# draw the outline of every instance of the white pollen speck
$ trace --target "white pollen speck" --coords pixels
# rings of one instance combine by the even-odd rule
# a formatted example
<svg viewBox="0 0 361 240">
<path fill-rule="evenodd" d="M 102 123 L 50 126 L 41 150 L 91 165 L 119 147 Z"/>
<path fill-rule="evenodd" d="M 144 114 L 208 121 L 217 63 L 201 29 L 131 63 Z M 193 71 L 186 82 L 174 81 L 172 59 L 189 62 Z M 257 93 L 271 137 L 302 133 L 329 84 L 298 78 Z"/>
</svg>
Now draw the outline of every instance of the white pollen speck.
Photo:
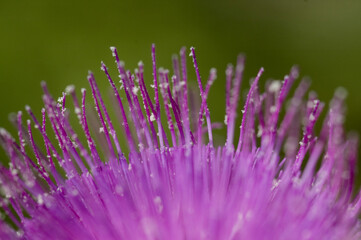
<svg viewBox="0 0 361 240">
<path fill-rule="evenodd" d="M 150 121 L 153 121 L 151 122 L 155 121 L 155 117 L 153 113 L 150 115 Z"/>
<path fill-rule="evenodd" d="M 189 56 L 192 57 L 193 55 L 192 49 L 194 49 L 194 47 L 191 47 L 190 50 L 191 50 Z"/>
<path fill-rule="evenodd" d="M 17 175 L 19 171 L 16 169 L 11 169 L 11 173 L 14 177 L 15 176 Z"/>
<path fill-rule="evenodd" d="M 271 93 L 275 93 L 279 91 L 281 87 L 281 82 L 278 80 L 276 80 L 272 82 L 269 87 L 269 90 Z"/>
<path fill-rule="evenodd" d="M 17 232 L 16 230 L 16 235 L 19 237 L 23 237 L 24 236 L 24 232 L 22 230 L 18 230 Z"/>
<path fill-rule="evenodd" d="M 124 67 L 125 64 L 124 61 L 119 61 L 118 66 L 120 67 Z"/>
<path fill-rule="evenodd" d="M 43 195 L 38 195 L 37 202 L 39 205 L 43 205 L 44 201 L 43 197 L 41 196 Z"/>
<path fill-rule="evenodd" d="M 75 88 L 75 86 L 73 85 L 69 85 L 65 88 L 65 92 L 68 94 L 73 92 Z"/>
<path fill-rule="evenodd" d="M 110 49 L 112 52 L 113 57 L 115 57 L 115 52 L 116 48 L 113 46 L 111 46 Z"/>
<path fill-rule="evenodd" d="M 315 118 L 314 114 L 310 114 L 309 119 L 310 121 L 314 121 L 315 119 Z"/>
<path fill-rule="evenodd" d="M 258 128 L 257 137 L 261 137 L 263 133 L 263 130 L 261 126 L 258 126 Z"/>
<path fill-rule="evenodd" d="M 137 95 L 137 94 L 139 90 L 139 88 L 135 86 L 134 86 L 132 90 L 133 94 Z"/>
<path fill-rule="evenodd" d="M 104 128 L 102 127 L 99 128 L 99 133 L 100 133 L 104 132 Z"/>
<path fill-rule="evenodd" d="M 271 106 L 270 109 L 271 114 L 272 113 L 276 112 L 277 108 L 276 106 Z"/>
</svg>

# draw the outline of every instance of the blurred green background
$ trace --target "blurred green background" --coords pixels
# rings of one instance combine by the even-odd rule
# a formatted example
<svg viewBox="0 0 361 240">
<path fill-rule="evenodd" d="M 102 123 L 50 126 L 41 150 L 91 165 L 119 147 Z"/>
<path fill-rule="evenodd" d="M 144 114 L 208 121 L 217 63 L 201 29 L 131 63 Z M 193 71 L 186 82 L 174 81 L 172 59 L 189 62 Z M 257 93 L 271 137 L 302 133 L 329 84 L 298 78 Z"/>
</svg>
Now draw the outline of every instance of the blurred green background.
<svg viewBox="0 0 361 240">
<path fill-rule="evenodd" d="M 312 78 L 312 89 L 317 91 L 321 100 L 328 102 L 339 85 L 345 87 L 349 91 L 346 129 L 361 132 L 361 13 L 361 1 L 341 0 L 267 0 L 234 0 L 212 1 L 207 0 L 161 1 L 53 1 L 0 1 L 0 125 L 9 129 L 11 125 L 8 121 L 8 113 L 23 110 L 26 103 L 39 113 L 42 104 L 40 81 L 45 80 L 54 95 L 58 97 L 68 84 L 74 84 L 78 87 L 88 87 L 86 76 L 88 70 L 93 70 L 102 88 L 106 88 L 107 82 L 100 70 L 100 61 L 104 60 L 110 68 L 116 69 L 108 46 L 116 46 L 121 57 L 126 63 L 126 67 L 134 70 L 139 60 L 143 60 L 147 66 L 148 76 L 150 76 L 150 45 L 154 42 L 157 46 L 158 66 L 171 67 L 171 55 L 178 52 L 181 46 L 195 46 L 202 75 L 206 78 L 211 67 L 218 68 L 218 78 L 212 91 L 210 101 L 213 119 L 223 121 L 224 111 L 224 69 L 229 62 L 235 63 L 238 53 L 242 52 L 247 55 L 246 71 L 246 80 L 255 75 L 262 65 L 266 71 L 262 81 L 270 77 L 279 79 L 288 73 L 293 63 L 300 66 L 302 76 L 306 75 Z M 243 89 L 249 86 L 244 84 Z"/>
</svg>

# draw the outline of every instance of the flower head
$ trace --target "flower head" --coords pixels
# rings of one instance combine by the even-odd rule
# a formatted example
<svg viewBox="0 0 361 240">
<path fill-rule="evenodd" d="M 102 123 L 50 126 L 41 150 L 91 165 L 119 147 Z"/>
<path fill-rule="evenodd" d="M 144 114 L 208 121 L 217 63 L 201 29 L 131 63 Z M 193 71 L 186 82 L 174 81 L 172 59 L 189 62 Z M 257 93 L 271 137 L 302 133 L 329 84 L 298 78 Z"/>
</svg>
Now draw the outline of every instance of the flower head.
<svg viewBox="0 0 361 240">
<path fill-rule="evenodd" d="M 101 63 L 101 68 L 110 84 L 115 98 L 113 106 L 106 104 L 92 73 L 87 76 L 97 115 L 97 121 L 85 106 L 87 91 L 82 88 L 80 99 L 71 85 L 56 102 L 43 82 L 44 106 L 39 119 L 28 106 L 26 111 L 30 119 L 23 123 L 23 115 L 21 111 L 12 119 L 18 130 L 18 138 L 14 138 L 2 128 L 0 132 L 0 142 L 10 158 L 9 168 L 2 166 L 0 174 L 1 192 L 1 205 L 5 218 L 0 223 L 0 239 L 255 239 L 360 239 L 359 215 L 361 204 L 360 192 L 353 197 L 357 146 L 357 138 L 353 135 L 346 137 L 343 130 L 344 110 L 343 103 L 345 95 L 343 90 L 337 90 L 318 137 L 314 133 L 314 127 L 324 107 L 313 92 L 303 101 L 309 85 L 308 80 L 302 80 L 286 104 L 287 95 L 298 76 L 298 70 L 295 66 L 283 81 L 268 81 L 263 94 L 258 88 L 263 69 L 253 79 L 242 110 L 240 128 L 237 127 L 236 118 L 245 59 L 240 55 L 235 68 L 228 66 L 225 75 L 226 103 L 224 124 L 212 122 L 207 97 L 217 72 L 212 68 L 205 86 L 200 75 L 194 48 L 190 50 L 200 94 L 200 103 L 197 112 L 194 101 L 190 101 L 186 63 L 186 51 L 182 47 L 179 58 L 173 57 L 173 77 L 164 69 L 157 70 L 154 44 L 152 52 L 154 94 L 145 85 L 143 63 L 133 72 L 126 70 L 115 48 L 111 48 L 119 72 L 120 86 L 114 81 L 105 64 Z M 220 146 L 214 146 L 212 129 L 226 125 L 226 142 Z M 71 120 L 72 105 L 83 131 L 78 131 Z"/>
</svg>

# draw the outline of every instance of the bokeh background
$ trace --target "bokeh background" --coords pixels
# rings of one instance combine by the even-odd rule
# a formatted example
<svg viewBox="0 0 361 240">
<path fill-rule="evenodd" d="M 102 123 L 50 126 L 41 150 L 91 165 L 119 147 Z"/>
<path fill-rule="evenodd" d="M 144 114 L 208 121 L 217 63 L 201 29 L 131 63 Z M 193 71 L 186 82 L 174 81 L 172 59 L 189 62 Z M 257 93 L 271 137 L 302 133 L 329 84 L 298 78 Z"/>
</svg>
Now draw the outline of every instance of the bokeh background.
<svg viewBox="0 0 361 240">
<path fill-rule="evenodd" d="M 320 99 L 327 103 L 338 86 L 344 86 L 349 92 L 346 128 L 361 133 L 361 0 L 279 0 L 275 1 L 261 0 L 230 0 L 214 1 L 210 0 L 156 1 L 108 1 L 41 1 L 18 0 L 0 2 L 0 126 L 12 129 L 8 119 L 8 113 L 24 109 L 26 103 L 39 113 L 42 105 L 40 82 L 45 79 L 54 95 L 59 95 L 68 84 L 74 84 L 78 87 L 88 87 L 86 76 L 88 70 L 93 70 L 102 88 L 106 88 L 107 82 L 100 70 L 100 61 L 104 60 L 110 67 L 116 69 L 108 46 L 116 46 L 121 57 L 130 69 L 135 69 L 139 60 L 143 60 L 147 66 L 146 70 L 150 77 L 150 47 L 153 42 L 157 45 L 158 66 L 171 67 L 171 55 L 178 52 L 181 46 L 195 46 L 203 79 L 207 77 L 210 67 L 218 68 L 218 78 L 211 94 L 210 102 L 213 119 L 222 121 L 224 116 L 224 69 L 229 62 L 235 63 L 238 53 L 244 52 L 247 56 L 245 80 L 255 75 L 262 65 L 266 71 L 262 81 L 270 77 L 281 79 L 289 70 L 294 63 L 300 65 L 302 77 L 306 75 L 312 77 L 312 89 L 317 91 Z M 243 89 L 248 87 L 248 81 L 244 81 Z"/>
</svg>

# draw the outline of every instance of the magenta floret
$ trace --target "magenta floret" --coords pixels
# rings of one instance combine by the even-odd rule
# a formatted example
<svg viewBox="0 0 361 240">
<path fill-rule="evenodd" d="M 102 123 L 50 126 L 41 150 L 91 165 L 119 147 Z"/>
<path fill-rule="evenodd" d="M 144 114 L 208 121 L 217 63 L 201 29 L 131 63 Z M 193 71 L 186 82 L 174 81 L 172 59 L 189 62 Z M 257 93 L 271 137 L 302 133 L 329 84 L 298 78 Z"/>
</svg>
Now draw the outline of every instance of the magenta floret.
<svg viewBox="0 0 361 240">
<path fill-rule="evenodd" d="M 42 82 L 44 107 L 39 121 L 28 105 L 25 109 L 30 118 L 24 126 L 22 112 L 11 118 L 18 131 L 18 140 L 14 139 L 6 130 L 0 128 L 0 142 L 10 158 L 9 167 L 0 166 L 1 207 L 4 218 L 0 222 L 0 239 L 236 239 L 268 240 L 311 239 L 360 239 L 360 223 L 361 193 L 355 191 L 354 181 L 356 169 L 358 138 L 353 135 L 346 136 L 343 129 L 345 91 L 337 90 L 318 137 L 314 133 L 315 124 L 325 106 L 312 92 L 307 100 L 303 100 L 310 83 L 304 78 L 287 101 L 287 96 L 299 74 L 297 67 L 293 67 L 283 81 L 268 81 L 263 94 L 258 89 L 263 67 L 252 81 L 243 107 L 239 132 L 236 123 L 245 58 L 240 54 L 236 67 L 228 65 L 225 76 L 226 107 L 224 124 L 212 122 L 207 98 L 211 87 L 217 76 L 216 69 L 211 69 L 207 82 L 203 86 L 194 48 L 190 49 L 200 96 L 198 111 L 188 88 L 186 49 L 182 48 L 179 55 L 172 58 L 174 76 L 162 68 L 157 70 L 155 48 L 152 44 L 152 53 L 154 101 L 145 83 L 143 62 L 134 72 L 126 70 L 115 47 L 111 47 L 120 77 L 120 86 L 114 81 L 103 61 L 101 67 L 114 95 L 114 105 L 107 105 L 96 82 L 94 74 L 89 72 L 88 79 L 98 121 L 90 120 L 91 112 L 86 107 L 86 90 L 82 88 L 80 101 L 73 86 L 69 87 L 56 102 L 50 94 L 45 83 Z M 213 130 L 222 126 L 226 127 L 226 142 L 219 146 L 214 145 Z M 71 123 L 68 96 L 72 99 L 70 103 L 80 124 L 81 132 Z M 117 89 L 122 89 L 125 101 Z M 235 145 L 234 136 L 239 136 Z"/>
</svg>

